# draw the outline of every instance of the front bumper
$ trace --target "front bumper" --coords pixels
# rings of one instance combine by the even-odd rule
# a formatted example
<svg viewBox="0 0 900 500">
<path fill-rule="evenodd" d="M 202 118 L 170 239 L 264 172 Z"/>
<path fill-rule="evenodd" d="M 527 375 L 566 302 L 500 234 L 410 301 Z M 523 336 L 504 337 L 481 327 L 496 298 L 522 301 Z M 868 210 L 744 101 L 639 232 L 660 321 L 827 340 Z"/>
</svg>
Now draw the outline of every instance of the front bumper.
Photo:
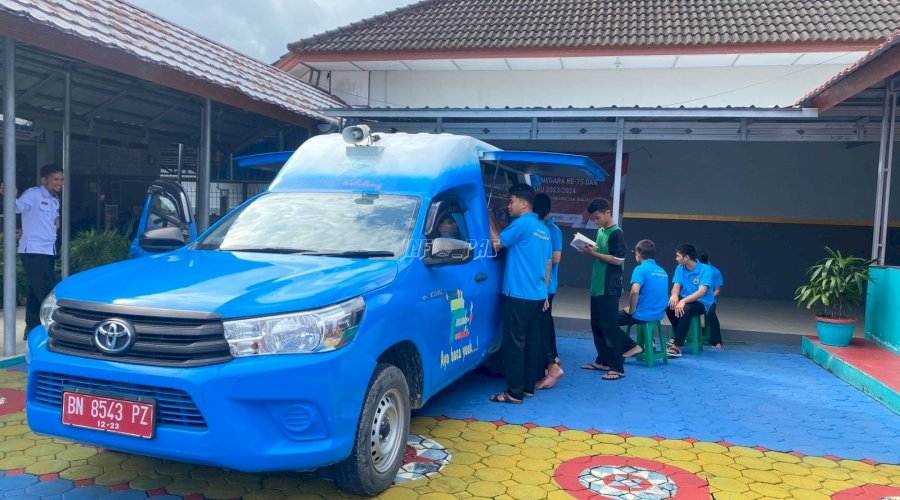
<svg viewBox="0 0 900 500">
<path fill-rule="evenodd" d="M 27 416 L 30 427 L 36 432 L 126 452 L 180 461 L 225 467 L 248 472 L 317 468 L 341 461 L 351 453 L 364 396 L 376 362 L 352 345 L 338 351 L 308 355 L 277 355 L 241 358 L 222 364 L 191 368 L 160 367 L 120 363 L 58 354 L 48 351 L 46 331 L 40 326 L 29 337 L 30 362 L 27 401 Z M 53 403 L 56 393 L 73 386 L 101 395 L 130 397 L 129 391 L 144 391 L 145 396 L 158 388 L 159 394 L 184 393 L 200 413 L 200 420 L 192 419 L 191 425 L 180 425 L 177 418 L 164 418 L 160 410 L 153 439 L 146 439 L 69 426 L 61 424 L 61 408 Z"/>
</svg>

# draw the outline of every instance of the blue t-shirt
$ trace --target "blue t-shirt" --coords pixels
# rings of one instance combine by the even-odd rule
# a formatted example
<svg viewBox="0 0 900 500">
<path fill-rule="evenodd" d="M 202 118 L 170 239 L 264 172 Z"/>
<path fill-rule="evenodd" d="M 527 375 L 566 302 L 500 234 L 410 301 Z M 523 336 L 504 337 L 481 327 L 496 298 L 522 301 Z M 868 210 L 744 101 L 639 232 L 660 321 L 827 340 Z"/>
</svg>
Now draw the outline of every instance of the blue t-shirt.
<svg viewBox="0 0 900 500">
<path fill-rule="evenodd" d="M 723 278 L 721 271 L 717 268 L 711 264 L 706 264 L 710 267 L 711 273 L 711 280 L 712 284 L 711 287 L 714 291 L 716 287 L 721 287 L 724 285 Z"/>
<path fill-rule="evenodd" d="M 715 301 L 712 284 L 712 274 L 708 265 L 697 262 L 693 271 L 689 271 L 682 265 L 677 266 L 673 279 L 673 283 L 680 285 L 680 297 L 683 298 L 696 292 L 702 284 L 708 287 L 706 292 L 698 301 L 704 305 L 706 311 L 708 311 Z"/>
<path fill-rule="evenodd" d="M 657 321 L 663 318 L 665 310 L 668 306 L 668 296 L 669 278 L 667 273 L 652 259 L 646 259 L 633 270 L 630 283 L 640 285 L 638 300 L 634 311 L 632 311 L 632 317 L 642 321 Z"/>
<path fill-rule="evenodd" d="M 563 243 L 562 233 L 559 227 L 555 223 L 554 219 L 551 217 L 544 221 L 545 224 L 550 234 L 551 242 L 551 252 L 561 251 Z M 548 287 L 548 294 L 556 294 L 558 287 L 558 271 L 559 263 L 555 262 L 552 265 L 550 283 Z"/>
<path fill-rule="evenodd" d="M 547 261 L 551 256 L 551 249 L 550 234 L 543 222 L 538 219 L 536 214 L 532 212 L 517 218 L 499 234 L 499 240 L 508 250 L 506 261 L 502 292 L 506 296 L 523 299 L 534 300 L 543 300 L 547 298 L 547 288 L 544 281 Z"/>
</svg>

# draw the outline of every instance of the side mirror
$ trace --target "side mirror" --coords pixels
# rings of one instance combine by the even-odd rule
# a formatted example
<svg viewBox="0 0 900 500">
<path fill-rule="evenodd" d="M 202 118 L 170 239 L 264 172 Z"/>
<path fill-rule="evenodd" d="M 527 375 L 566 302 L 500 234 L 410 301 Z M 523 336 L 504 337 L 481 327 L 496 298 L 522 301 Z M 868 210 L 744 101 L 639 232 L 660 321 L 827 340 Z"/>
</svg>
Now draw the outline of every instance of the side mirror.
<svg viewBox="0 0 900 500">
<path fill-rule="evenodd" d="M 179 227 L 170 226 L 147 231 L 139 237 L 139 245 L 145 250 L 149 252 L 164 252 L 174 250 L 183 247 L 185 243 L 184 235 Z"/>
<path fill-rule="evenodd" d="M 450 238 L 435 238 L 426 247 L 426 254 L 424 260 L 425 265 L 429 266 L 455 264 L 467 262 L 473 258 L 474 250 L 472 246 L 466 241 Z"/>
</svg>

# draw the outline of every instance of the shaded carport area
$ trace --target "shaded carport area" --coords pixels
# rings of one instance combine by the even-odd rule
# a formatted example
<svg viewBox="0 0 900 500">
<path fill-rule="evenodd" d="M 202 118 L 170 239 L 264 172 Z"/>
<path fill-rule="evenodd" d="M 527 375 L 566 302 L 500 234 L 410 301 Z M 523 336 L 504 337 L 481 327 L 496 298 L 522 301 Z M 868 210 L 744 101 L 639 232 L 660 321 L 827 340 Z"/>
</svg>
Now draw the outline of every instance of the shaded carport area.
<svg viewBox="0 0 900 500">
<path fill-rule="evenodd" d="M 885 81 L 898 70 L 892 55 L 896 37 L 853 66 L 860 69 L 882 66 L 854 96 L 824 112 L 808 101 L 780 108 L 685 108 L 644 107 L 622 108 L 516 108 L 334 109 L 327 114 L 352 122 L 364 122 L 380 132 L 445 132 L 471 135 L 506 149 L 528 149 L 604 155 L 610 159 L 602 164 L 616 180 L 603 195 L 612 198 L 630 245 L 645 237 L 657 242 L 659 263 L 672 272 L 674 245 L 687 241 L 708 252 L 726 277 L 727 297 L 790 301 L 794 290 L 804 279 L 804 269 L 824 255 L 826 245 L 863 257 L 870 256 L 878 191 L 883 263 L 900 263 L 897 206 L 889 207 L 891 179 L 885 175 L 890 161 L 879 151 L 899 135 L 885 111 L 886 93 L 896 96 L 896 85 L 886 92 Z M 560 268 L 560 287 L 585 288 L 587 263 L 566 246 Z M 562 227 L 567 239 L 578 229 Z M 627 262 L 626 276 L 634 263 Z"/>
<path fill-rule="evenodd" d="M 209 224 L 211 175 L 228 176 L 231 156 L 246 150 L 262 139 L 275 137 L 274 148 L 294 147 L 315 132 L 317 125 L 337 122 L 319 112 L 321 108 L 342 106 L 343 102 L 275 68 L 206 39 L 126 3 L 110 0 L 36 3 L 24 0 L 1 0 L 0 5 L 0 33 L 4 38 L 2 45 L 3 116 L 17 118 L 4 120 L 3 151 L 3 181 L 6 186 L 29 187 L 17 181 L 17 174 L 37 182 L 37 168 L 46 163 L 61 163 L 66 172 L 61 214 L 61 261 L 63 278 L 68 274 L 68 248 L 73 210 L 94 210 L 93 201 L 84 207 L 83 193 L 99 189 L 95 184 L 77 192 L 71 188 L 81 175 L 119 176 L 123 179 L 155 177 L 175 170 L 161 160 L 168 145 L 178 144 L 178 177 L 196 182 L 196 217 L 199 230 Z M 15 354 L 15 273 L 4 273 L 4 354 Z M 15 268 L 15 217 L 6 216 L 3 221 L 5 270 Z M 181 146 L 196 150 L 196 165 L 182 173 Z M 3 214 L 14 214 L 14 198 L 9 187 L 3 201 Z M 96 201 L 98 215 L 103 207 Z"/>
</svg>

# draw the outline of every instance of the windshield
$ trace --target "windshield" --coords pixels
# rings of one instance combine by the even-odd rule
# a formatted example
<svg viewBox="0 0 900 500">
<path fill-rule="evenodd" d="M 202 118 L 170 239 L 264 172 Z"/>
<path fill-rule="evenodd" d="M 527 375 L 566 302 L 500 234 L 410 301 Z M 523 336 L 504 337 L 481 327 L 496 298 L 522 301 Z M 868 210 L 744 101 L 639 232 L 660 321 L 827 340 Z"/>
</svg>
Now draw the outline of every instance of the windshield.
<svg viewBox="0 0 900 500">
<path fill-rule="evenodd" d="M 267 193 L 229 215 L 227 220 L 199 241 L 195 248 L 202 249 L 280 253 L 299 253 L 364 257 L 388 257 L 402 255 L 405 251 L 416 219 L 419 203 L 417 197 L 355 193 Z"/>
</svg>

